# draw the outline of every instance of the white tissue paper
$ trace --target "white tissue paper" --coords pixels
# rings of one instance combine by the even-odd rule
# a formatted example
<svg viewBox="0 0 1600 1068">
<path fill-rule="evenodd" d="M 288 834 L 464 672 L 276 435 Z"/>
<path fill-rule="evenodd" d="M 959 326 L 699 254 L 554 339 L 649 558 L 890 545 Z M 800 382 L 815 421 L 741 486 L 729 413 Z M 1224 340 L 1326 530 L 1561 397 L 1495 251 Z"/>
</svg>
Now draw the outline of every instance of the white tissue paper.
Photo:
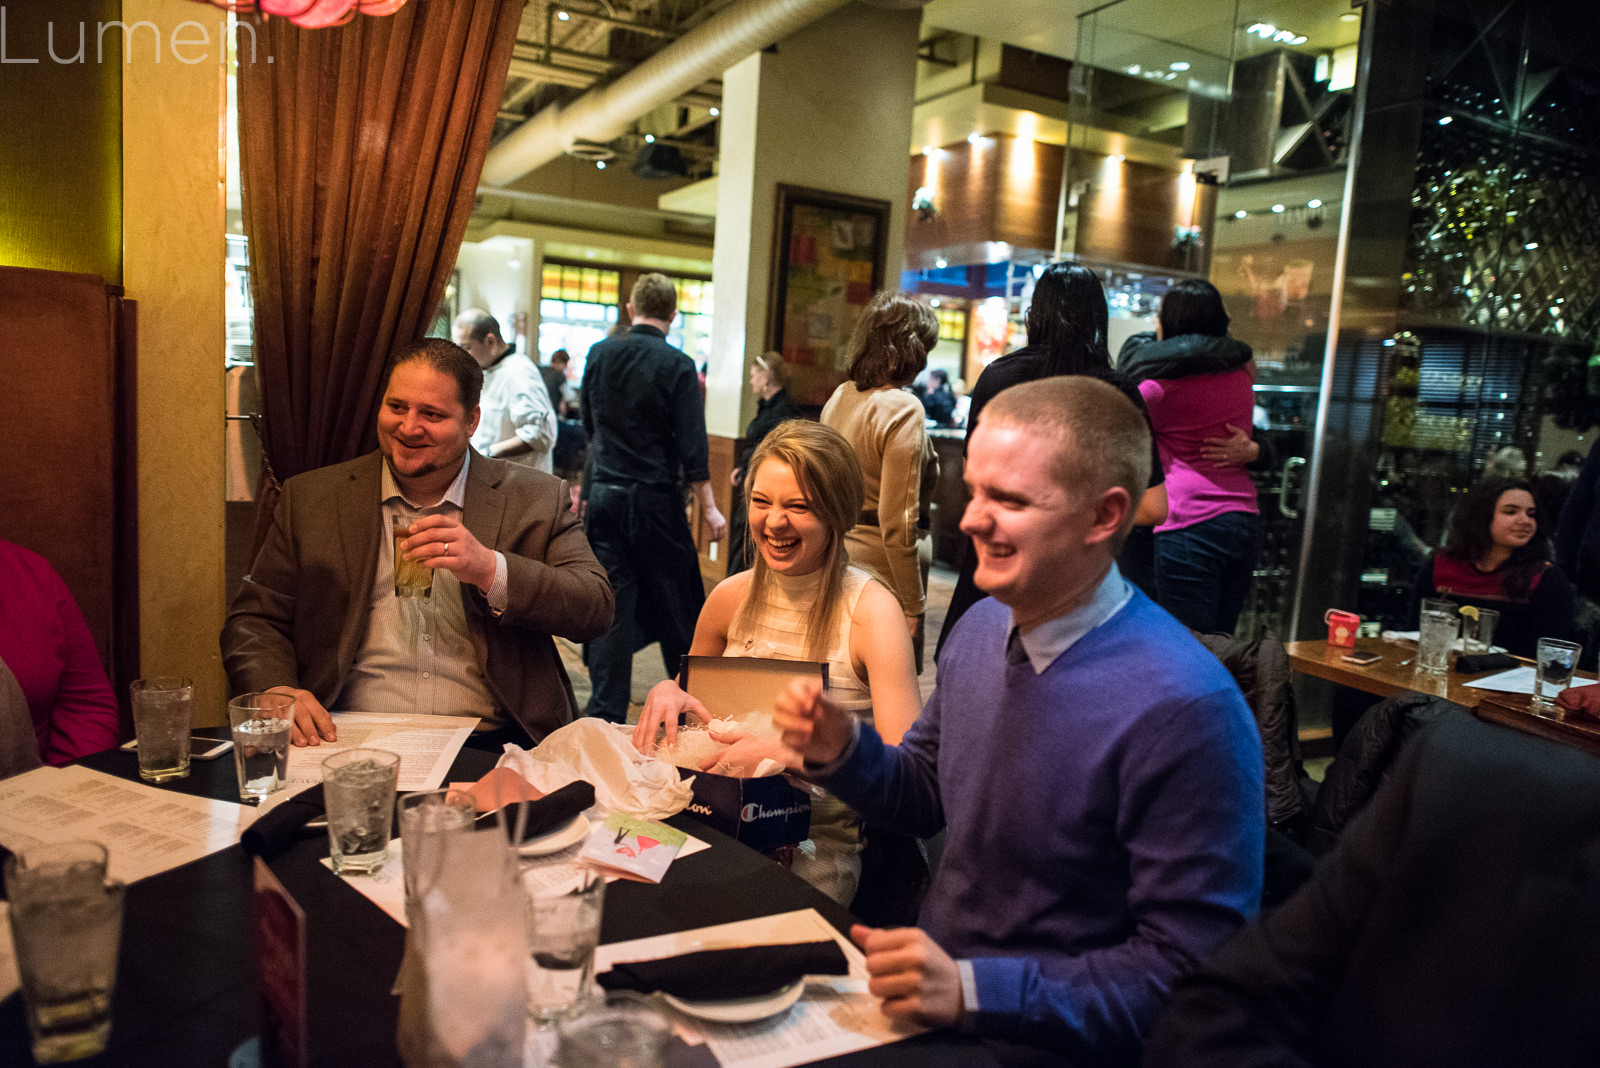
<svg viewBox="0 0 1600 1068">
<path fill-rule="evenodd" d="M 682 810 L 693 798 L 690 781 L 680 780 L 676 769 L 666 761 L 639 753 L 631 743 L 631 730 L 595 718 L 582 718 L 548 735 L 533 751 L 507 744 L 498 765 L 514 769 L 539 791 L 548 794 L 571 782 L 583 779 L 595 787 L 597 803 L 610 810 L 649 820 L 662 820 Z"/>
</svg>

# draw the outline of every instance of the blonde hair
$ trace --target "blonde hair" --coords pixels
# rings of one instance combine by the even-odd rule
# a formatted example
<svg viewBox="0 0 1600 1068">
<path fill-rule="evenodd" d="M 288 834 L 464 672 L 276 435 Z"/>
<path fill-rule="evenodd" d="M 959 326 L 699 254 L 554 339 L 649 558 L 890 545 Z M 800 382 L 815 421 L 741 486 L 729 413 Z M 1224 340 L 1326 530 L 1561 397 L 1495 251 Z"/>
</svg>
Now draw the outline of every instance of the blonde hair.
<svg viewBox="0 0 1600 1068">
<path fill-rule="evenodd" d="M 814 515 L 824 523 L 830 537 L 822 569 L 825 577 L 811 616 L 806 637 L 806 656 L 824 661 L 832 643 L 835 618 L 842 602 L 845 574 L 849 561 L 844 535 L 858 522 L 865 498 L 863 476 L 854 449 L 838 431 L 816 422 L 796 419 L 783 422 L 765 437 L 751 457 L 744 483 L 747 506 L 762 463 L 772 459 L 788 466 Z M 773 579 L 764 557 L 757 551 L 754 556 L 750 584 L 736 617 L 738 626 L 752 625 L 759 605 L 764 603 Z"/>
</svg>

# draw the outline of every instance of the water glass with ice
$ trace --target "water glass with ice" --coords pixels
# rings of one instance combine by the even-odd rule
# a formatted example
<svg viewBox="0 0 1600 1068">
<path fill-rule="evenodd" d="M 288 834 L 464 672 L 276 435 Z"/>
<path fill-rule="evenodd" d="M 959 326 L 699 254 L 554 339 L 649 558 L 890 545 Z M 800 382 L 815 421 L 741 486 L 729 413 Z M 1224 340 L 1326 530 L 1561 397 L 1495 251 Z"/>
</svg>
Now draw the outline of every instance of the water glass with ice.
<svg viewBox="0 0 1600 1068">
<path fill-rule="evenodd" d="M 1555 703 L 1556 699 L 1569 685 L 1581 652 L 1581 644 L 1550 638 L 1539 638 L 1536 649 L 1535 682 L 1531 709 L 1537 714 L 1559 718 Z"/>
<path fill-rule="evenodd" d="M 154 677 L 135 680 L 130 686 L 140 777 L 147 781 L 157 783 L 188 776 L 190 769 L 190 732 L 192 720 L 193 684 L 187 677 Z"/>
<path fill-rule="evenodd" d="M 228 703 L 240 797 L 247 802 L 259 802 L 284 786 L 295 700 L 290 694 L 254 692 L 237 696 Z"/>
<path fill-rule="evenodd" d="M 605 881 L 590 868 L 581 868 L 570 883 L 556 889 L 537 886 L 525 878 L 527 894 L 527 927 L 530 955 L 527 971 L 528 1012 L 541 1027 L 549 1027 L 581 1008 L 593 994 L 594 957 L 599 938 Z"/>
<path fill-rule="evenodd" d="M 107 879 L 107 851 L 102 844 L 86 841 L 33 845 L 13 855 L 6 864 L 6 888 L 10 901 L 10 922 L 35 1061 L 50 1064 L 92 1056 L 104 1050 L 111 1031 L 111 1008 L 117 965 L 123 909 L 123 885 Z"/>
<path fill-rule="evenodd" d="M 374 874 L 388 858 L 388 845 L 394 816 L 400 757 L 392 752 L 366 748 L 351 748 L 329 757 L 322 762 L 324 790 L 333 867 L 336 874 Z"/>
<path fill-rule="evenodd" d="M 1460 631 L 1461 618 L 1456 605 L 1448 601 L 1428 599 L 1423 602 L 1420 619 L 1419 645 L 1417 659 L 1417 670 L 1428 674 L 1442 674 L 1447 671 L 1451 653 Z"/>
</svg>

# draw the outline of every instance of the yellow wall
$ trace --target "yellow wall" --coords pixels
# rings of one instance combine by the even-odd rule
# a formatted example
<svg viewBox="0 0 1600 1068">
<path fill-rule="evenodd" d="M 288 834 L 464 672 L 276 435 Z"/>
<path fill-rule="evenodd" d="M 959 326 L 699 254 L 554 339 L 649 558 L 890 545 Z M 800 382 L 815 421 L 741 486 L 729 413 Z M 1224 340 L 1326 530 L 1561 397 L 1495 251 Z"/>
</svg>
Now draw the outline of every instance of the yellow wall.
<svg viewBox="0 0 1600 1068">
<path fill-rule="evenodd" d="M 97 62 L 98 25 L 118 19 L 118 0 L 58 0 L 49 4 L 0 4 L 0 146 L 0 264 L 95 274 L 114 284 L 122 281 L 121 233 L 120 38 L 115 30 L 107 34 L 105 62 Z"/>
<path fill-rule="evenodd" d="M 182 0 L 123 0 L 123 21 L 152 23 L 161 33 L 160 62 L 153 60 L 154 34 L 142 27 L 134 33 L 134 57 L 123 65 L 122 132 L 124 283 L 128 297 L 138 301 L 139 331 L 138 416 L 141 657 L 144 674 L 185 674 L 195 679 L 197 723 L 224 723 L 226 699 L 218 642 L 225 604 L 223 417 L 225 203 L 224 198 L 225 39 L 219 11 Z"/>
</svg>

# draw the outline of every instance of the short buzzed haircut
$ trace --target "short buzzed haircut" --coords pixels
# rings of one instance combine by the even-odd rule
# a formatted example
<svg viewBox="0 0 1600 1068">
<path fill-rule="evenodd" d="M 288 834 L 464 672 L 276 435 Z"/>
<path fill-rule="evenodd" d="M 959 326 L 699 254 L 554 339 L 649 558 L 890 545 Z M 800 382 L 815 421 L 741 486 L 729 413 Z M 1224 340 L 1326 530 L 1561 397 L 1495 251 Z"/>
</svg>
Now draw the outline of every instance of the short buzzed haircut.
<svg viewBox="0 0 1600 1068">
<path fill-rule="evenodd" d="M 636 317 L 667 321 L 671 320 L 676 312 L 677 294 L 672 281 L 662 274 L 652 272 L 640 276 L 632 289 L 629 300 Z"/>
<path fill-rule="evenodd" d="M 393 370 L 405 363 L 420 362 L 439 372 L 455 379 L 459 398 L 465 411 L 469 413 L 479 405 L 483 381 L 483 370 L 467 351 L 446 338 L 428 337 L 402 347 L 395 356 L 388 375 L 393 375 Z M 388 381 L 386 377 L 384 389 L 387 393 Z"/>
<path fill-rule="evenodd" d="M 472 308 L 465 310 L 458 315 L 454 322 L 457 326 L 465 324 L 469 327 L 469 335 L 472 341 L 482 341 L 491 333 L 503 342 L 504 338 L 500 325 L 495 317 L 481 309 Z"/>
<path fill-rule="evenodd" d="M 1131 506 L 1115 544 L 1125 538 L 1150 477 L 1150 432 L 1145 416 L 1118 388 L 1092 376 L 1068 375 L 1038 380 L 1004 389 L 982 409 L 979 426 L 997 424 L 1028 430 L 1056 442 L 1054 469 L 1058 484 L 1080 501 L 1118 485 L 1128 492 Z"/>
</svg>

